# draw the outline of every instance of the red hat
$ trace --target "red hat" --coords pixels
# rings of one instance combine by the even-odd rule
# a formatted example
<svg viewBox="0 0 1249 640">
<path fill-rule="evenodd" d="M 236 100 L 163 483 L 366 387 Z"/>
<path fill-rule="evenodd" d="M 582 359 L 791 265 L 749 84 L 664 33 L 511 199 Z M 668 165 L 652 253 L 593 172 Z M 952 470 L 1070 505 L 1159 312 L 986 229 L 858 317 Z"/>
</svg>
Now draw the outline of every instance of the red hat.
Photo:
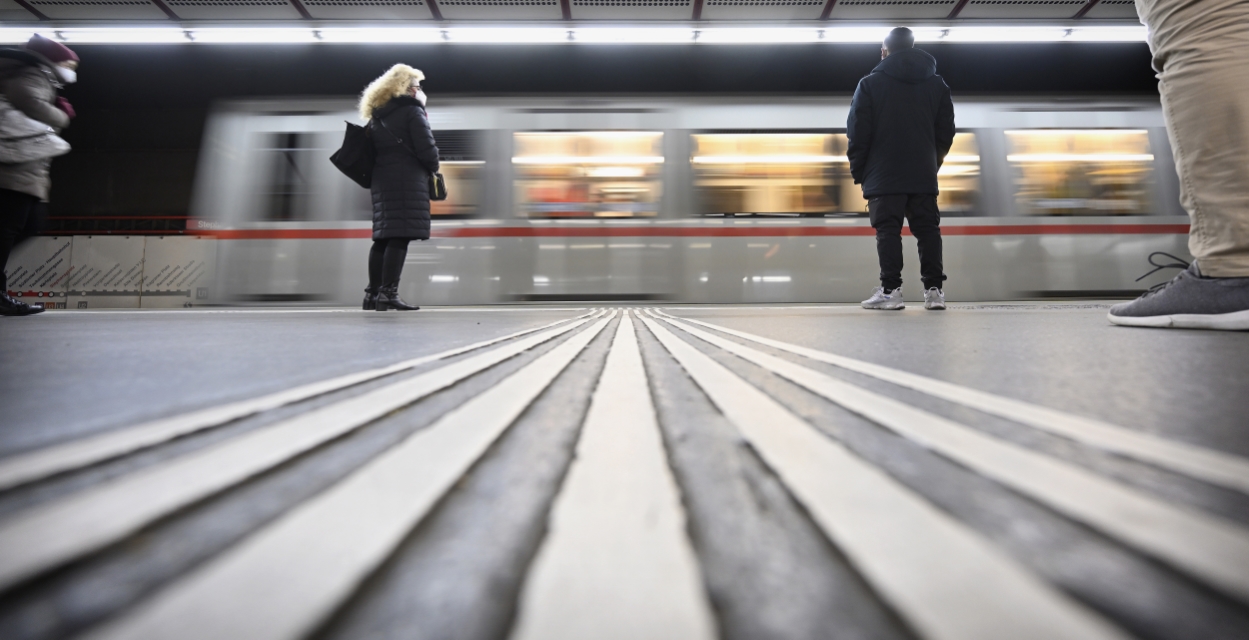
<svg viewBox="0 0 1249 640">
<path fill-rule="evenodd" d="M 24 47 L 31 51 L 42 55 L 54 64 L 69 61 L 78 62 L 79 58 L 72 50 L 60 43 L 44 37 L 38 34 L 34 34 Z"/>
</svg>

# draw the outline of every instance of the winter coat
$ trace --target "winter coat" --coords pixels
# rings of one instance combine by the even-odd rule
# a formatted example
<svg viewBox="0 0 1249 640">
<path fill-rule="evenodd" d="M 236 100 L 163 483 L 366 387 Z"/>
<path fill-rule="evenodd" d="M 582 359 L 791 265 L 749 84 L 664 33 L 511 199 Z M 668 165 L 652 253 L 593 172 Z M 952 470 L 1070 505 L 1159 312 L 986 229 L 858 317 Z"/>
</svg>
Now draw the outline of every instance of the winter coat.
<svg viewBox="0 0 1249 640">
<path fill-rule="evenodd" d="M 428 177 L 439 169 L 439 154 L 425 110 L 416 99 L 409 96 L 399 96 L 374 111 L 370 132 L 376 151 L 376 161 L 371 186 L 373 209 L 373 239 L 429 239 L 431 208 Z"/>
<path fill-rule="evenodd" d="M 56 106 L 57 90 L 61 85 L 54 70 L 54 65 L 40 54 L 20 49 L 0 50 L 0 91 L 14 107 L 33 119 L 59 130 L 68 126 L 70 122 L 68 115 Z M 34 196 L 47 202 L 50 185 L 50 171 L 51 157 L 23 163 L 0 164 L 0 189 L 7 189 Z"/>
<path fill-rule="evenodd" d="M 864 197 L 905 194 L 938 194 L 937 173 L 951 147 L 955 133 L 954 115 L 950 89 L 936 71 L 936 59 L 920 49 L 906 49 L 889 55 L 866 77 L 861 80 L 854 95 L 847 124 L 849 163 L 854 182 L 862 185 Z"/>
</svg>

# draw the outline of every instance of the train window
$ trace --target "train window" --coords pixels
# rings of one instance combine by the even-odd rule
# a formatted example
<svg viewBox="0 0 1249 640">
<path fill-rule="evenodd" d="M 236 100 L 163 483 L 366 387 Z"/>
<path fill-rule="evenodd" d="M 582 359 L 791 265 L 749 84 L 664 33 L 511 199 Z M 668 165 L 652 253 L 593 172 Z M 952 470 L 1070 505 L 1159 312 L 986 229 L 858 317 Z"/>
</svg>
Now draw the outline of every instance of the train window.
<svg viewBox="0 0 1249 640">
<path fill-rule="evenodd" d="M 581 131 L 577 132 L 519 132 L 514 135 L 514 158 L 516 199 L 519 215 L 532 218 L 604 217 L 652 217 L 658 214 L 662 186 L 663 132 L 631 131 Z"/>
<path fill-rule="evenodd" d="M 435 131 L 435 136 L 440 154 L 440 170 L 446 181 L 448 189 L 447 200 L 431 202 L 431 215 L 437 218 L 465 218 L 477 216 L 480 212 L 483 184 L 484 157 L 479 132 L 468 130 Z"/>
<path fill-rule="evenodd" d="M 980 158 L 977 141 L 974 133 L 956 133 L 953 143 L 938 173 L 938 183 L 939 187 L 938 206 L 943 215 L 969 215 L 976 209 L 979 198 Z"/>
<path fill-rule="evenodd" d="M 838 174 L 847 174 L 843 137 L 822 133 L 727 134 L 693 134 L 693 167 L 701 214 L 706 215 L 747 213 L 756 214 L 823 214 L 846 210 L 854 203 L 844 203 Z"/>
<path fill-rule="evenodd" d="M 1093 215 L 1144 214 L 1148 212 L 1154 157 L 1150 150 L 1148 134 L 1146 130 L 1006 130 L 1008 150 L 1007 160 L 1012 168 L 1017 204 L 1024 215 Z"/>
<path fill-rule="evenodd" d="M 866 207 L 861 188 L 853 183 L 846 154 L 848 139 L 844 133 L 794 133 L 740 134 L 709 133 L 693 135 L 693 164 L 701 215 L 788 215 L 865 214 Z M 974 207 L 979 187 L 979 157 L 974 133 L 959 133 L 939 175 L 942 210 L 953 213 L 970 211 Z"/>
<path fill-rule="evenodd" d="M 262 219 L 273 221 L 285 221 L 306 220 L 311 218 L 310 206 L 312 195 L 310 176 L 311 163 L 322 160 L 309 146 L 309 134 L 294 132 L 281 132 L 265 136 L 261 150 L 267 157 L 267 180 L 262 184 L 261 194 Z"/>
<path fill-rule="evenodd" d="M 485 165 L 480 132 L 469 130 L 434 131 L 440 154 L 440 170 L 447 184 L 448 196 L 444 201 L 431 201 L 431 214 L 434 218 L 447 219 L 471 218 L 480 215 L 483 190 L 483 172 Z M 372 220 L 372 198 L 370 190 L 350 187 L 350 219 Z"/>
</svg>

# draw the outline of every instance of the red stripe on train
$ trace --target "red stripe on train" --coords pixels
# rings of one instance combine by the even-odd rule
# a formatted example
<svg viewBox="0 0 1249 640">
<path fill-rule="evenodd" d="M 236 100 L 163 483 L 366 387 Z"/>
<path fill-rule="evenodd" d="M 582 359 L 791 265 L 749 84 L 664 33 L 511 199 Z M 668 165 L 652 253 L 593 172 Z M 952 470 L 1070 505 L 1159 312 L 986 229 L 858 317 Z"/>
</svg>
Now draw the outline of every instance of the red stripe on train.
<svg viewBox="0 0 1249 640">
<path fill-rule="evenodd" d="M 433 229 L 433 237 L 446 238 L 559 237 L 789 237 L 874 236 L 874 230 L 869 227 L 733 227 L 721 228 L 711 227 L 613 226 L 609 227 L 510 227 Z M 1189 234 L 1189 224 L 1056 224 L 1052 225 L 953 225 L 941 228 L 943 236 L 1028 235 L 1156 235 Z M 198 235 L 224 240 L 263 239 L 367 239 L 372 237 L 371 229 L 250 229 L 246 230 L 201 230 L 194 232 Z"/>
</svg>

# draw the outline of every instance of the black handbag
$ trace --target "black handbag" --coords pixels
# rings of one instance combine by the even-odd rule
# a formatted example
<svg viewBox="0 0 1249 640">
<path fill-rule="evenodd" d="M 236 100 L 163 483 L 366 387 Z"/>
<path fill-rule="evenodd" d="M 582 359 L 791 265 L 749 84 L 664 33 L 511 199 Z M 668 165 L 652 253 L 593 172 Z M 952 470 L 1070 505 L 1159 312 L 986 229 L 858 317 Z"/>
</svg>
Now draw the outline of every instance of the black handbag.
<svg viewBox="0 0 1249 640">
<path fill-rule="evenodd" d="M 376 153 L 368 128 L 347 122 L 342 147 L 330 157 L 330 161 L 345 175 L 364 188 L 370 188 L 376 159 Z"/>
<path fill-rule="evenodd" d="M 440 172 L 435 172 L 430 175 L 429 184 L 430 198 L 434 201 L 445 201 L 448 195 L 445 180 L 443 176 Z"/>
<path fill-rule="evenodd" d="M 429 176 L 428 188 L 431 201 L 442 201 L 447 199 L 448 194 L 444 177 L 440 172 L 432 172 Z M 384 120 L 379 120 L 384 129 L 403 147 L 415 156 L 417 155 L 415 150 L 404 143 L 403 139 L 394 134 L 386 124 Z"/>
</svg>

